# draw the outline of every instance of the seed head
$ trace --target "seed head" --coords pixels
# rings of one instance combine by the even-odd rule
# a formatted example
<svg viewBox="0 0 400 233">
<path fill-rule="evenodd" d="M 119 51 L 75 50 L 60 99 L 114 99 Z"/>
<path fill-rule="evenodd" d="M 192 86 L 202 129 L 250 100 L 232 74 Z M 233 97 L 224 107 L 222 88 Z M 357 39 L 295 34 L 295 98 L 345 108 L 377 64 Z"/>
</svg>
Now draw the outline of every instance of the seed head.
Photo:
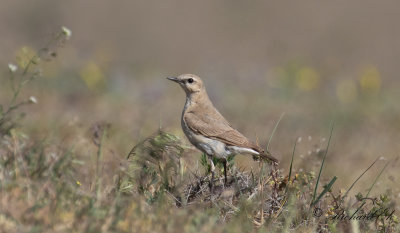
<svg viewBox="0 0 400 233">
<path fill-rule="evenodd" d="M 35 98 L 37 97 L 31 96 L 29 99 L 29 103 L 36 104 L 38 103 L 37 99 Z"/>
<path fill-rule="evenodd" d="M 9 63 L 8 66 L 9 70 L 13 73 L 15 73 L 17 71 L 18 67 L 15 65 L 11 63 Z"/>
<path fill-rule="evenodd" d="M 69 39 L 70 38 L 72 34 L 71 30 L 64 26 L 60 29 L 62 29 L 62 33 L 66 36 L 66 39 Z"/>
</svg>

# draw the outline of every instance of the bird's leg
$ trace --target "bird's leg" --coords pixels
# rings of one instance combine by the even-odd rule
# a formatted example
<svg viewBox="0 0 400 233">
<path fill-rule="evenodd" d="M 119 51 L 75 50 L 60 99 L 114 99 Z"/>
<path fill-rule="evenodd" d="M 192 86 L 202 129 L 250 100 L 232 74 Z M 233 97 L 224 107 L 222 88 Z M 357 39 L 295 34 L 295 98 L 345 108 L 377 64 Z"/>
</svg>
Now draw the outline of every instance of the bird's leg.
<svg viewBox="0 0 400 233">
<path fill-rule="evenodd" d="M 224 183 L 226 187 L 227 183 L 227 160 L 226 159 L 223 161 L 224 169 L 225 182 Z"/>
<path fill-rule="evenodd" d="M 210 186 L 210 190 L 212 194 L 214 186 L 214 185 L 213 181 L 214 182 L 215 169 L 215 165 L 214 165 L 212 157 L 210 156 L 209 158 L 211 166 L 211 175 Z"/>
</svg>

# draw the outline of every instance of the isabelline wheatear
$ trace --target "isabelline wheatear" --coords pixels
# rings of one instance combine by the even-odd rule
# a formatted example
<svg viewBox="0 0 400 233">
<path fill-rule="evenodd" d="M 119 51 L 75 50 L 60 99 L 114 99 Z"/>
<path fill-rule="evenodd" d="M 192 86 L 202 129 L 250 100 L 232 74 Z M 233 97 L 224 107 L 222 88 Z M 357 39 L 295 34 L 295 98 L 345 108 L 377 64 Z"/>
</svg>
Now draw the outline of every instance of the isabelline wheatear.
<svg viewBox="0 0 400 233">
<path fill-rule="evenodd" d="M 264 159 L 277 164 L 277 159 L 271 156 L 269 152 L 265 151 L 256 144 L 252 142 L 238 131 L 231 127 L 229 123 L 219 112 L 213 105 L 208 96 L 204 85 L 200 77 L 192 74 L 183 74 L 177 77 L 168 77 L 167 79 L 179 83 L 186 93 L 186 102 L 184 106 L 181 118 L 181 124 L 183 131 L 191 143 L 198 149 L 206 154 L 210 160 L 212 177 L 210 184 L 211 190 L 213 185 L 214 173 L 215 168 L 212 157 L 215 157 L 223 161 L 224 166 L 225 184 L 227 181 L 227 157 L 239 154 L 249 154 L 258 159 Z"/>
</svg>

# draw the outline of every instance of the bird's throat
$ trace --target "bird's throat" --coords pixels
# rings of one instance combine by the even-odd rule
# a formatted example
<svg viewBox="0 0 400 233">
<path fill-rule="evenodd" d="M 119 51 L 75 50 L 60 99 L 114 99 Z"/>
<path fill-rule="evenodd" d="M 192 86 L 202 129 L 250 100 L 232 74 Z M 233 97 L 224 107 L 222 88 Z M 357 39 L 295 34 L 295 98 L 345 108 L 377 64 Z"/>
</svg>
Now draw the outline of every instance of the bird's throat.
<svg viewBox="0 0 400 233">
<path fill-rule="evenodd" d="M 193 104 L 202 105 L 212 105 L 212 104 L 205 89 L 200 90 L 202 91 L 195 92 L 188 94 L 186 100 L 186 104 L 184 105 L 189 105 L 189 106 Z"/>
</svg>

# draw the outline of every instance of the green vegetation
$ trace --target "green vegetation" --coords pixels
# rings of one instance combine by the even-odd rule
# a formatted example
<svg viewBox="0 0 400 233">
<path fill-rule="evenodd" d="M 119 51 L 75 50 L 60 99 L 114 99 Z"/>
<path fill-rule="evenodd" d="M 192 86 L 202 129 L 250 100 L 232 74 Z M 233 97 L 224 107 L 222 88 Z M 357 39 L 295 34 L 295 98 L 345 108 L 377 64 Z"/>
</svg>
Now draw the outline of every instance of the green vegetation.
<svg viewBox="0 0 400 233">
<path fill-rule="evenodd" d="M 40 74 L 40 64 L 54 58 L 57 51 L 72 34 L 67 28 L 63 28 L 44 48 L 32 53 L 29 59 L 19 59 L 18 65 L 10 64 L 8 74 L 12 99 L 6 106 L 0 105 L 0 232 L 343 232 L 350 228 L 354 232 L 398 232 L 400 228 L 396 211 L 388 217 L 383 214 L 370 221 L 341 221 L 334 218 L 341 212 L 350 215 L 362 205 L 357 215 L 366 214 L 370 211 L 395 210 L 398 199 L 397 193 L 387 190 L 374 197 L 370 192 L 389 164 L 384 166 L 370 184 L 370 188 L 364 194 L 358 193 L 355 197 L 348 193 L 360 178 L 374 165 L 376 161 L 346 190 L 338 187 L 335 182 L 340 173 L 327 183 L 322 172 L 329 165 L 327 155 L 333 128 L 321 157 L 318 152 L 313 158 L 316 167 L 296 167 L 298 139 L 294 145 L 288 173 L 282 166 L 272 167 L 260 162 L 260 169 L 242 169 L 232 158 L 229 162 L 228 186 L 224 188 L 223 167 L 217 160 L 217 179 L 214 194 L 209 191 L 209 166 L 204 155 L 197 151 L 191 151 L 189 146 L 177 136 L 161 129 L 137 143 L 128 155 L 116 153 L 108 143 L 118 135 L 110 124 L 92 122 L 92 126 L 84 126 L 84 131 L 63 132 L 71 129 L 56 128 L 51 135 L 24 127 L 24 106 L 39 102 L 33 96 L 19 102 L 22 93 Z M 304 90 L 315 89 L 319 84 L 319 76 L 310 68 L 300 68 L 296 66 L 282 73 L 287 83 L 291 82 L 290 72 L 300 69 L 295 82 Z M 369 87 L 371 78 L 365 78 L 362 85 Z M 274 135 L 283 116 L 282 114 L 273 131 Z M 319 191 L 319 184 L 324 184 L 323 189 Z M 271 135 L 267 148 L 273 140 Z M 316 168 L 320 172 L 315 176 Z"/>
</svg>

